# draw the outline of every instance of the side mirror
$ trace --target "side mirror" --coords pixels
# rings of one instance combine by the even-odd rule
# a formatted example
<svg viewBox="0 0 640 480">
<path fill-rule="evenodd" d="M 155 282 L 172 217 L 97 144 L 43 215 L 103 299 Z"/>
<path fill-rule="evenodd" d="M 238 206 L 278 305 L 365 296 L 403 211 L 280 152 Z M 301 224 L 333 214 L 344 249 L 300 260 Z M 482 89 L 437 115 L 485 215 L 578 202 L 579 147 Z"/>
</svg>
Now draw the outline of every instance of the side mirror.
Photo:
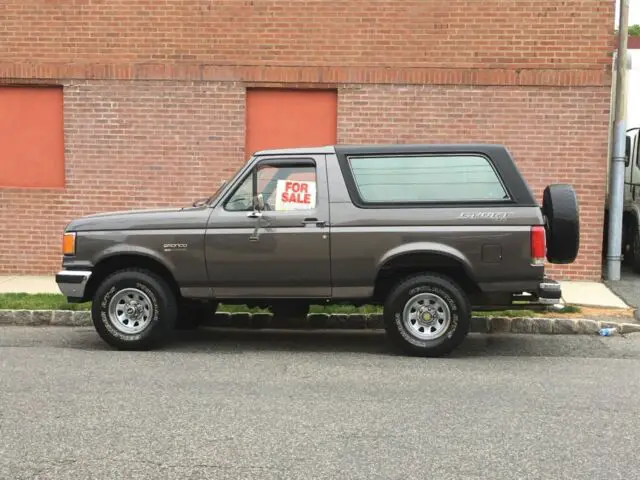
<svg viewBox="0 0 640 480">
<path fill-rule="evenodd" d="M 264 199 L 262 194 L 257 194 L 254 198 L 253 206 L 256 211 L 263 211 L 264 209 L 265 204 L 264 203 Z"/>
</svg>

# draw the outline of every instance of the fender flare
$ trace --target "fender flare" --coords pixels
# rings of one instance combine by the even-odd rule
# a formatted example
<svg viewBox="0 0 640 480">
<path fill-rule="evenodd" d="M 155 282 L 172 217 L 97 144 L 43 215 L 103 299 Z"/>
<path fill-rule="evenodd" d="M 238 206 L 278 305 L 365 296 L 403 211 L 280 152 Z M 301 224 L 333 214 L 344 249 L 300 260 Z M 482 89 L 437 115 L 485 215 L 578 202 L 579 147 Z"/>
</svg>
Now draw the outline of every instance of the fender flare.
<svg viewBox="0 0 640 480">
<path fill-rule="evenodd" d="M 462 252 L 450 246 L 441 243 L 433 242 L 415 242 L 398 246 L 385 253 L 379 260 L 376 266 L 376 276 L 380 273 L 381 269 L 387 264 L 397 258 L 402 256 L 414 254 L 433 254 L 446 257 L 460 264 L 464 268 L 465 272 L 469 278 L 475 281 L 476 278 L 470 261 Z"/>
<path fill-rule="evenodd" d="M 123 255 L 140 256 L 155 261 L 167 269 L 174 277 L 176 268 L 173 263 L 169 262 L 157 252 L 147 247 L 127 245 L 117 244 L 119 245 L 114 245 L 100 252 L 94 257 L 93 262 L 94 266 L 111 258 Z"/>
</svg>

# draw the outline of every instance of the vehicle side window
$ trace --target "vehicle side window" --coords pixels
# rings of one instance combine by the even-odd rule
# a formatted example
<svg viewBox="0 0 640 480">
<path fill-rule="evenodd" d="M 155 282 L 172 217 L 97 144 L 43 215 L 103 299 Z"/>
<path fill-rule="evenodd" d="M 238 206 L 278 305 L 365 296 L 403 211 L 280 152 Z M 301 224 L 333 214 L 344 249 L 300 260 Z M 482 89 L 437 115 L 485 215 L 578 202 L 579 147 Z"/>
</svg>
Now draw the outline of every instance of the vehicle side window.
<svg viewBox="0 0 640 480">
<path fill-rule="evenodd" d="M 468 154 L 460 155 L 379 156 L 375 157 L 350 157 L 349 162 L 356 186 L 362 201 L 366 203 L 398 203 L 471 202 L 502 201 L 510 199 L 501 181 L 489 160 L 483 156 Z"/>
<path fill-rule="evenodd" d="M 266 210 L 280 211 L 299 210 L 310 210 L 316 208 L 316 171 L 315 166 L 308 164 L 282 166 L 274 165 L 265 165 L 258 168 L 257 175 L 257 192 L 263 195 Z"/>
<path fill-rule="evenodd" d="M 316 208 L 317 195 L 316 188 L 316 170 L 314 165 L 308 163 L 279 165 L 275 164 L 264 163 L 259 165 L 244 181 L 225 204 L 225 209 L 229 211 L 251 211 L 253 207 L 253 199 L 255 195 L 262 194 L 266 211 L 310 210 Z"/>
</svg>

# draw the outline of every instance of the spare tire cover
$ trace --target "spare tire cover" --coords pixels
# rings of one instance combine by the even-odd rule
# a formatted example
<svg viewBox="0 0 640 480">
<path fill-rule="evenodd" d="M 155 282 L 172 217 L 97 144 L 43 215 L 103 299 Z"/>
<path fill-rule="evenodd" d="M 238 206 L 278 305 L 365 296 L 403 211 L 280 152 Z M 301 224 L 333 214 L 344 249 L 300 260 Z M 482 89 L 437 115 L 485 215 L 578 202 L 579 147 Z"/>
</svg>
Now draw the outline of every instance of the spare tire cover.
<svg viewBox="0 0 640 480">
<path fill-rule="evenodd" d="M 559 264 L 565 264 L 572 263 L 578 255 L 580 238 L 579 225 L 579 209 L 577 196 L 572 186 L 564 184 L 548 185 L 544 190 L 542 210 L 547 222 L 546 229 L 547 259 L 550 263 Z"/>
</svg>

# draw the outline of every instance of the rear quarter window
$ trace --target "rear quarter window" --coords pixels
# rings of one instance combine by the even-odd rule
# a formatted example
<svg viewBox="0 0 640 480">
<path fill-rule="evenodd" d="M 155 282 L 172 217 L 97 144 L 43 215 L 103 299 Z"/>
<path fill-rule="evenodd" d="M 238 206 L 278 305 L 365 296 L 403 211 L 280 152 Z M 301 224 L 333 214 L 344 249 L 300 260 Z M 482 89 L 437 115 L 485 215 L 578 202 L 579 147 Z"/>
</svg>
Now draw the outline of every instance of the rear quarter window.
<svg viewBox="0 0 640 480">
<path fill-rule="evenodd" d="M 347 161 L 359 196 L 363 203 L 454 203 L 503 202 L 509 200 L 509 195 L 490 161 L 482 155 L 462 154 L 458 155 L 418 155 L 396 156 L 366 156 L 348 157 Z"/>
</svg>

